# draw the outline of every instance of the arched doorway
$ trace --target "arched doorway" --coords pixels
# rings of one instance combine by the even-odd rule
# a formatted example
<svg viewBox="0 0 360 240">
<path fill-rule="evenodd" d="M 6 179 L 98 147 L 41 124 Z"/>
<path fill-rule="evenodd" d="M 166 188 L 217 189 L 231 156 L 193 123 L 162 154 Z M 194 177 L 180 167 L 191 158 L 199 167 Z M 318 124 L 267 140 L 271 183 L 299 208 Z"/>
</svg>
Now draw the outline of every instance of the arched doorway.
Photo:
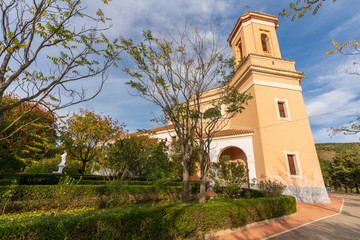
<svg viewBox="0 0 360 240">
<path fill-rule="evenodd" d="M 231 162 L 232 161 L 238 161 L 245 165 L 247 169 L 248 167 L 247 156 L 243 150 L 237 147 L 233 146 L 230 146 L 224 149 L 223 149 L 219 155 L 218 161 L 222 161 L 220 160 L 225 156 L 229 156 Z M 249 177 L 249 172 L 248 175 L 247 177 Z"/>
</svg>

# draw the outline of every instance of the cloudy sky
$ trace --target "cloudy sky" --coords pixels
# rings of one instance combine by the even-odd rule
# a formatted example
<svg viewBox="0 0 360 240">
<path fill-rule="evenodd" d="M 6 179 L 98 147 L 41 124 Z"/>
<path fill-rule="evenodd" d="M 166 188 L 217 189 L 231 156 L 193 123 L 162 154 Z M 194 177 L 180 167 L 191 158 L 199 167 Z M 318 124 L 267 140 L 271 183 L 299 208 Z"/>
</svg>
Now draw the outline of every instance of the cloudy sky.
<svg viewBox="0 0 360 240">
<path fill-rule="evenodd" d="M 337 54 L 328 55 L 324 53 L 334 48 L 331 42 L 332 38 L 341 43 L 353 38 L 359 37 L 360 21 L 360 15 L 358 11 L 360 4 L 360 0 L 337 0 L 335 4 L 328 0 L 315 16 L 309 14 L 303 18 L 293 22 L 287 17 L 279 17 L 280 26 L 277 31 L 281 52 L 283 58 L 295 60 L 297 70 L 307 74 L 302 81 L 303 95 L 315 142 L 348 142 L 359 141 L 359 136 L 351 136 L 337 135 L 330 138 L 328 130 L 331 126 L 340 126 L 355 118 L 356 114 L 360 113 L 360 76 L 349 75 L 347 71 L 352 71 L 354 58 Z M 239 16 L 250 10 L 276 15 L 289 5 L 289 0 L 280 0 L 274 1 L 262 0 L 132 0 L 113 0 L 107 7 L 103 8 L 104 13 L 113 20 L 113 26 L 108 34 L 112 37 L 121 36 L 135 40 L 139 40 L 143 29 L 150 28 L 154 33 L 178 23 L 184 23 L 185 19 L 201 26 L 209 24 L 210 19 L 215 23 L 217 33 L 225 41 L 237 20 Z M 93 100 L 75 108 L 89 106 L 97 112 L 109 115 L 127 124 L 127 129 L 131 132 L 140 129 L 157 127 L 156 123 L 150 121 L 153 117 L 152 112 L 156 114 L 159 110 L 151 104 L 140 98 L 129 94 L 129 87 L 124 84 L 129 78 L 122 72 L 122 67 L 130 63 L 123 59 L 118 69 L 111 70 L 108 80 L 99 96 Z M 96 8 L 96 1 L 91 1 L 90 9 Z"/>
</svg>

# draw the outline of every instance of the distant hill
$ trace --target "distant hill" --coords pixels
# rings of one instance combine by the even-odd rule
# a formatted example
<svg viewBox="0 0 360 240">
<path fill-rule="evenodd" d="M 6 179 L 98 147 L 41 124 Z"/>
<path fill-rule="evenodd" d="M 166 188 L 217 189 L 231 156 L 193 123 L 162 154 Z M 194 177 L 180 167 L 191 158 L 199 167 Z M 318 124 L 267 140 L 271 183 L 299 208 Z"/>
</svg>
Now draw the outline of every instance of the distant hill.
<svg viewBox="0 0 360 240">
<path fill-rule="evenodd" d="M 360 149 L 360 143 L 318 143 L 320 144 L 315 144 L 317 152 L 319 159 L 330 160 L 331 160 L 335 157 L 336 153 L 341 152 L 345 150 L 353 150 Z"/>
</svg>

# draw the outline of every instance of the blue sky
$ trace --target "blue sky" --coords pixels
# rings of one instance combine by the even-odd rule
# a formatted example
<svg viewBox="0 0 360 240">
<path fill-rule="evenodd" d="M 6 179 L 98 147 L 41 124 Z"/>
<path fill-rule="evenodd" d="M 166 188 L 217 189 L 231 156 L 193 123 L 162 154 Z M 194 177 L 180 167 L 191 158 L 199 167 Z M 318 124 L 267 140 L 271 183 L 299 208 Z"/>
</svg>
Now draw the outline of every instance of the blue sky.
<svg viewBox="0 0 360 240">
<path fill-rule="evenodd" d="M 360 0 L 337 0 L 335 4 L 328 0 L 315 16 L 309 14 L 303 18 L 293 22 L 287 17 L 279 17 L 280 26 L 277 31 L 281 52 L 283 58 L 295 60 L 297 70 L 307 74 L 302 81 L 303 95 L 315 142 L 350 142 L 359 141 L 359 136 L 345 136 L 341 134 L 330 138 L 328 130 L 331 126 L 340 126 L 355 118 L 356 114 L 360 113 L 360 76 L 348 75 L 346 71 L 353 68 L 352 62 L 354 58 L 337 54 L 328 55 L 324 53 L 334 48 L 331 42 L 332 38 L 341 43 L 353 38 L 360 37 L 360 15 L 358 11 L 360 4 Z M 250 10 L 276 15 L 289 5 L 289 0 L 270 1 L 266 0 L 247 0 L 243 1 L 229 0 L 179 0 L 175 1 L 165 0 L 114 0 L 107 7 L 103 8 L 104 13 L 113 20 L 113 26 L 108 33 L 112 38 L 121 35 L 126 38 L 140 39 L 143 29 L 149 28 L 155 32 L 174 25 L 184 23 L 185 19 L 200 26 L 205 25 L 212 19 L 216 26 L 216 32 L 225 42 L 239 16 Z M 82 107 L 89 107 L 100 113 L 109 115 L 127 124 L 127 129 L 132 132 L 138 129 L 157 127 L 156 123 L 150 121 L 153 117 L 152 113 L 156 114 L 160 111 L 152 104 L 138 97 L 129 95 L 129 87 L 124 83 L 130 78 L 121 71 L 123 66 L 129 66 L 129 62 L 124 60 L 119 63 L 121 67 L 110 71 L 108 80 L 105 84 L 103 91 L 94 99 L 84 104 L 75 106 L 67 111 Z M 91 1 L 89 9 L 97 8 L 96 1 Z M 97 85 L 88 84 L 89 91 Z"/>
</svg>

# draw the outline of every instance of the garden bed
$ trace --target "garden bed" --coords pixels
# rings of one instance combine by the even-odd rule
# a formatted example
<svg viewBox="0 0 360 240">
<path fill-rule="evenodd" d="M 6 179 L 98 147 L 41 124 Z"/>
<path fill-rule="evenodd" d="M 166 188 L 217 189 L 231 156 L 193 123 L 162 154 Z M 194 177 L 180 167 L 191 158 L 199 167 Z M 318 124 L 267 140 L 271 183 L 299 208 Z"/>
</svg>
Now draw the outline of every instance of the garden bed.
<svg viewBox="0 0 360 240">
<path fill-rule="evenodd" d="M 237 228 L 251 223 L 292 214 L 296 212 L 296 203 L 294 197 L 286 196 L 275 198 L 262 198 L 252 199 L 226 200 L 214 199 L 202 204 L 197 203 L 183 204 L 179 203 L 163 204 L 144 204 L 128 205 L 118 208 L 80 212 L 69 214 L 48 215 L 32 217 L 25 217 L 21 219 L 10 219 L 3 217 L 0 224 L 0 239 L 180 239 L 201 236 L 224 229 Z"/>
</svg>

